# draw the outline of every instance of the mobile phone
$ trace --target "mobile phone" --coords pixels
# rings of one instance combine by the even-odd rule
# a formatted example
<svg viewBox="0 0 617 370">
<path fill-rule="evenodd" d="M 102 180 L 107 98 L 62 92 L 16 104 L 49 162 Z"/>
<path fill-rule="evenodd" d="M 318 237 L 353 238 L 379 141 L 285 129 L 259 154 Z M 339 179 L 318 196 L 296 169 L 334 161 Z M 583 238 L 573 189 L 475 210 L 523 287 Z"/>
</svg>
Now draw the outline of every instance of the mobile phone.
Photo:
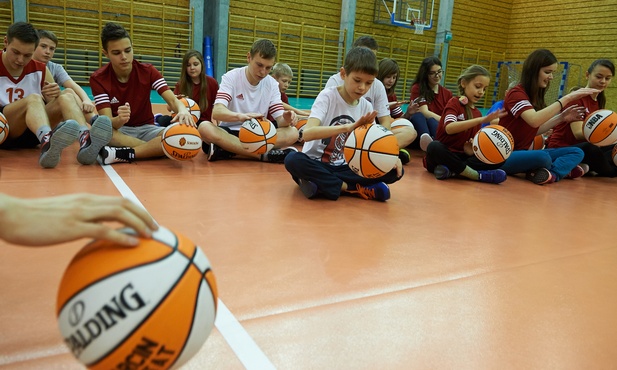
<svg viewBox="0 0 617 370">
<path fill-rule="evenodd" d="M 400 105 L 404 104 L 408 104 L 411 102 L 408 100 L 404 100 L 402 101 L 398 101 L 397 104 L 402 104 Z"/>
</svg>

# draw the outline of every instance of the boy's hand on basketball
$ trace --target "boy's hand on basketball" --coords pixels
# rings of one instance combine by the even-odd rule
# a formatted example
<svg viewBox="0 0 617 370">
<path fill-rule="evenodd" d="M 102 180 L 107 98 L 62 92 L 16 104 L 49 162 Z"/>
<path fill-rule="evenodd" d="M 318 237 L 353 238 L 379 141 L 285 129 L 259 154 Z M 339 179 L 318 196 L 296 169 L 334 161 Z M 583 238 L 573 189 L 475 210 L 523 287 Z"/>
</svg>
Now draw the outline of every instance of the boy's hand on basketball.
<svg viewBox="0 0 617 370">
<path fill-rule="evenodd" d="M 117 111 L 119 120 L 120 120 L 122 124 L 123 124 L 127 123 L 130 119 L 131 112 L 129 103 L 128 102 L 123 105 L 119 106 Z"/>
<path fill-rule="evenodd" d="M 366 124 L 372 124 L 374 123 L 377 116 L 377 111 L 371 111 L 373 112 L 367 114 L 363 116 L 355 122 L 353 123 L 348 124 L 349 128 L 348 132 L 351 132 L 356 129 L 356 128 Z"/>
<path fill-rule="evenodd" d="M 251 119 L 252 118 L 260 118 L 264 117 L 264 115 L 259 113 L 238 113 L 238 120 L 239 122 L 243 122 Z"/>
<path fill-rule="evenodd" d="M 171 120 L 172 123 L 177 122 L 184 125 L 196 127 L 196 123 L 194 122 L 193 117 L 184 106 L 183 107 L 179 113 Z"/>
<path fill-rule="evenodd" d="M 45 82 L 43 88 L 41 89 L 41 93 L 45 101 L 48 102 L 54 99 L 60 95 L 60 88 L 57 83 L 53 83 Z"/>
<path fill-rule="evenodd" d="M 585 118 L 585 114 L 586 110 L 584 106 L 580 106 L 574 105 L 567 108 L 562 112 L 561 111 L 560 115 L 563 121 L 568 123 L 571 122 L 577 121 L 581 121 Z"/>
<path fill-rule="evenodd" d="M 137 244 L 138 239 L 120 232 L 113 227 L 101 222 L 108 221 L 116 222 L 134 229 L 143 237 L 151 237 L 152 231 L 159 228 L 148 213 L 143 209 L 127 199 L 119 197 L 88 194 L 72 194 L 63 196 L 29 199 L 24 199 L 8 197 L 1 199 L 10 211 L 5 213 L 3 219 L 3 232 L 2 237 L 9 242 L 22 245 L 33 246 L 51 245 L 71 241 L 82 238 L 92 238 L 110 240 L 123 245 L 132 246 Z"/>
<path fill-rule="evenodd" d="M 287 123 L 289 123 L 290 126 L 295 126 L 296 124 L 298 119 L 296 113 L 290 110 L 284 111 L 283 116 L 283 117 Z"/>
</svg>

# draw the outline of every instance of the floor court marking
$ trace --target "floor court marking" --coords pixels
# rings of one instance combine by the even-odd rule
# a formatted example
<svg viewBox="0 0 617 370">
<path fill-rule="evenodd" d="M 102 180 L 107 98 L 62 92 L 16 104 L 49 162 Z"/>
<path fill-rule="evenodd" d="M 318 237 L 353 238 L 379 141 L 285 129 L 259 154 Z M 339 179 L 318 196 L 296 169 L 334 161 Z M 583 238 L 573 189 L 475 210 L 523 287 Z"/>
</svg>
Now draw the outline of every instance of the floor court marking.
<svg viewBox="0 0 617 370">
<path fill-rule="evenodd" d="M 275 369 L 275 367 L 230 311 L 224 303 L 219 299 L 217 314 L 215 321 L 215 325 L 233 351 L 246 369 Z M 147 210 L 128 186 L 117 172 L 109 165 L 101 165 L 102 168 L 124 198 L 131 200 L 136 204 Z"/>
</svg>

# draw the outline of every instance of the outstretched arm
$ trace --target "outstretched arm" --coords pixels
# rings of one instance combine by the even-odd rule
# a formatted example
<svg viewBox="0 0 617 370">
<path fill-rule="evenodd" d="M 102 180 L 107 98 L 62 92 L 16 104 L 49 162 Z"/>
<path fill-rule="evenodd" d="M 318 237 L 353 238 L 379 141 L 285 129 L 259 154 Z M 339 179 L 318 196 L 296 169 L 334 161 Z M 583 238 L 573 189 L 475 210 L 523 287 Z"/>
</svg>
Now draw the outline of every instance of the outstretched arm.
<svg viewBox="0 0 617 370">
<path fill-rule="evenodd" d="M 134 229 L 143 237 L 149 237 L 158 227 L 149 214 L 143 209 L 127 199 L 120 197 L 89 194 L 76 194 L 52 197 L 28 199 L 17 198 L 6 195 L 0 193 L 0 238 L 14 244 L 29 246 L 40 246 L 57 244 L 83 238 L 92 238 L 109 240 L 123 245 L 132 246 L 138 244 L 138 239 L 117 231 L 114 226 L 102 223 L 108 221 L 116 222 Z"/>
</svg>

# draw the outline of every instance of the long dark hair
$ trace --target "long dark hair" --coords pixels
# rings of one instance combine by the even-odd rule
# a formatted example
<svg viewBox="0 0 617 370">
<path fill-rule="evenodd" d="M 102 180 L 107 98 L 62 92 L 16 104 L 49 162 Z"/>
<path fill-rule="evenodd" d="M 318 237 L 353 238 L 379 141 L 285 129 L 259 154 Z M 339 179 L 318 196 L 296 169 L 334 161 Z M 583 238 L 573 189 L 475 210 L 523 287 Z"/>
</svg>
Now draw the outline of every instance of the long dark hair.
<svg viewBox="0 0 617 370">
<path fill-rule="evenodd" d="M 398 64 L 395 60 L 388 58 L 384 58 L 379 63 L 379 71 L 377 77 L 381 82 L 387 77 L 392 75 L 396 75 L 396 79 L 394 83 L 390 88 L 386 88 L 387 97 L 391 95 L 395 92 L 397 82 L 399 77 L 400 71 Z"/>
<path fill-rule="evenodd" d="M 439 65 L 441 68 L 442 64 L 438 57 L 431 56 L 424 59 L 421 64 L 419 68 L 416 76 L 414 82 L 413 80 L 412 86 L 417 83 L 420 91 L 419 95 L 426 100 L 427 103 L 431 103 L 434 99 L 435 95 L 433 90 L 430 86 L 428 81 L 429 77 L 429 73 L 434 65 Z"/>
<path fill-rule="evenodd" d="M 182 61 L 183 72 L 180 78 L 179 85 L 180 93 L 192 99 L 193 98 L 192 93 L 194 84 L 192 80 L 188 75 L 187 70 L 188 63 L 191 57 L 197 58 L 201 64 L 200 81 L 201 84 L 198 104 L 200 108 L 200 111 L 204 112 L 208 106 L 207 95 L 207 80 L 205 74 L 205 63 L 202 54 L 196 50 L 188 50 L 185 54 Z"/>
<path fill-rule="evenodd" d="M 589 67 L 587 71 L 590 75 L 597 66 L 602 66 L 608 68 L 614 76 L 615 74 L 615 67 L 612 61 L 605 59 L 596 59 Z M 602 91 L 597 97 L 598 104 L 600 109 L 604 109 L 606 104 L 606 98 L 605 91 Z"/>
<path fill-rule="evenodd" d="M 552 52 L 546 49 L 537 49 L 528 56 L 524 62 L 520 82 L 523 88 L 529 97 L 531 103 L 536 110 L 540 110 L 546 107 L 546 104 L 544 99 L 546 91 L 549 88 L 550 84 L 545 88 L 539 88 L 538 81 L 539 74 L 542 68 L 550 66 L 558 62 L 558 60 Z"/>
</svg>

